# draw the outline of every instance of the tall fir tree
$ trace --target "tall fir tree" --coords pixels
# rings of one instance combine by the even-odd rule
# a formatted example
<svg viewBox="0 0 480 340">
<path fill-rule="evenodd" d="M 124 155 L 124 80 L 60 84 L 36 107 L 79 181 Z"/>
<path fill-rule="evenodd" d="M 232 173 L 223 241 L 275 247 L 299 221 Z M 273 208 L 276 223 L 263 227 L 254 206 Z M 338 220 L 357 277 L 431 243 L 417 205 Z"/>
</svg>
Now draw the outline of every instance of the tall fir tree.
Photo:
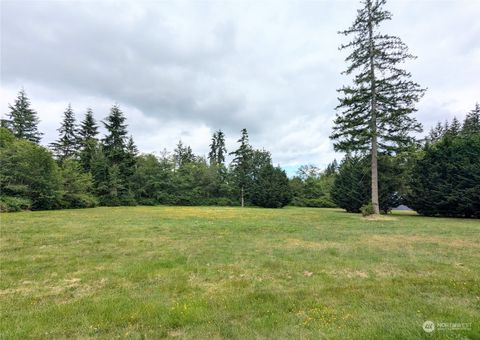
<svg viewBox="0 0 480 340">
<path fill-rule="evenodd" d="M 111 109 L 109 114 L 103 123 L 107 131 L 107 133 L 103 141 L 103 150 L 108 160 L 113 164 L 119 165 L 123 162 L 126 156 L 127 142 L 127 134 L 128 136 L 127 126 L 125 123 L 126 119 L 123 113 L 117 105 L 114 105 Z"/>
<path fill-rule="evenodd" d="M 132 176 L 134 172 L 135 158 L 129 149 L 134 145 L 132 139 L 132 143 L 129 147 L 129 141 L 127 127 L 125 123 L 126 119 L 123 113 L 116 104 L 111 108 L 110 113 L 103 123 L 107 130 L 107 134 L 103 140 L 103 150 L 108 161 L 108 178 L 110 187 L 115 189 L 110 191 L 108 196 L 113 205 L 121 204 L 122 205 L 135 205 L 134 195 L 131 188 L 132 184 Z"/>
<path fill-rule="evenodd" d="M 60 127 L 58 130 L 60 135 L 58 140 L 50 144 L 51 147 L 55 156 L 58 161 L 62 162 L 67 159 L 75 158 L 78 152 L 79 142 L 76 124 L 75 116 L 70 104 L 64 112 L 64 117 Z"/>
<path fill-rule="evenodd" d="M 97 138 L 98 132 L 98 127 L 93 116 L 92 109 L 88 108 L 84 119 L 81 123 L 78 133 L 79 136 L 80 152 L 79 158 L 82 165 L 83 169 L 87 172 L 91 170 L 91 164 L 94 153 L 98 142 Z"/>
<path fill-rule="evenodd" d="M 371 152 L 371 199 L 375 214 L 379 214 L 378 181 L 378 153 L 383 151 L 393 153 L 412 145 L 415 141 L 410 132 L 421 132 L 421 125 L 410 115 L 416 110 L 414 106 L 423 95 L 425 90 L 411 80 L 411 74 L 400 67 L 406 60 L 416 58 L 408 53 L 408 47 L 397 37 L 379 33 L 379 27 L 382 22 L 392 19 L 391 13 L 383 9 L 387 0 L 363 0 L 362 5 L 352 26 L 348 29 L 340 33 L 347 36 L 353 35 L 353 40 L 346 45 L 342 45 L 339 49 L 354 49 L 346 59 L 349 65 L 344 74 L 349 75 L 354 74 L 353 84 L 343 87 L 339 90 L 343 95 L 339 100 L 335 124 L 331 138 L 335 141 L 334 146 L 336 151 L 357 152 L 364 153 Z"/>
<path fill-rule="evenodd" d="M 30 101 L 27 96 L 23 87 L 19 92 L 14 104 L 15 105 L 9 105 L 10 112 L 7 114 L 8 120 L 2 120 L 2 126 L 9 128 L 17 138 L 28 140 L 37 144 L 39 143 L 43 134 L 38 131 L 39 120 L 36 112 L 30 106 Z"/>
<path fill-rule="evenodd" d="M 245 192 L 247 187 L 250 183 L 250 178 L 252 166 L 251 162 L 253 154 L 253 150 L 249 143 L 248 131 L 244 128 L 241 132 L 241 138 L 237 142 L 241 144 L 238 149 L 230 153 L 230 155 L 234 155 L 231 165 L 233 169 L 234 176 L 237 186 L 240 191 L 240 196 L 241 206 L 244 207 L 245 203 Z"/>
<path fill-rule="evenodd" d="M 208 156 L 210 165 L 222 165 L 225 161 L 225 155 L 227 152 L 225 145 L 225 137 L 224 133 L 220 130 L 219 130 L 214 133 L 212 137 L 212 141 L 210 145 L 210 151 Z"/>
</svg>

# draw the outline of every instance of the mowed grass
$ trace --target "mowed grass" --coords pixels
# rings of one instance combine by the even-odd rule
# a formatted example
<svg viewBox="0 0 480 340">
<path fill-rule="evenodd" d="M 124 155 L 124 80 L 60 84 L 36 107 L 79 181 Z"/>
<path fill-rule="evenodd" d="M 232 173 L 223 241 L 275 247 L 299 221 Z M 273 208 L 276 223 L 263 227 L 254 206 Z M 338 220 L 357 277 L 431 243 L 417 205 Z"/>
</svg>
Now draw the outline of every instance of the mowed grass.
<svg viewBox="0 0 480 340">
<path fill-rule="evenodd" d="M 336 339 L 357 338 L 480 338 L 480 220 L 429 218 L 400 213 L 378 220 L 369 220 L 333 209 L 288 208 L 276 210 L 249 208 L 175 207 L 121 207 L 1 214 L 1 278 L 0 282 L 1 338 L 79 338 L 92 337 L 151 338 L 168 337 L 191 338 L 332 338 Z M 438 330 L 430 335 L 423 331 L 422 324 L 427 320 L 450 323 L 470 323 L 466 330 Z"/>
</svg>

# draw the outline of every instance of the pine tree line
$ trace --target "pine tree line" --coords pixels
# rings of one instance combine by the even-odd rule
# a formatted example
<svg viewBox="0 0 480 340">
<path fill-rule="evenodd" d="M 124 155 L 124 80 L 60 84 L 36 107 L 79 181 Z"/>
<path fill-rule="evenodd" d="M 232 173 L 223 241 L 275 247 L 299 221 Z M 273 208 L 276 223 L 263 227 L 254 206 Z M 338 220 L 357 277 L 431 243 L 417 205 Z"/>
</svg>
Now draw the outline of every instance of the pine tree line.
<svg viewBox="0 0 480 340">
<path fill-rule="evenodd" d="M 38 145 L 40 134 L 37 127 L 38 120 L 23 89 L 11 109 L 8 120 L 3 121 L 2 138 L 6 140 L 1 160 L 14 168 L 14 157 L 6 156 L 9 152 L 16 154 L 16 148 L 33 148 L 47 158 L 52 170 L 37 178 L 39 182 L 35 185 L 46 190 L 41 199 L 30 195 L 28 186 L 19 191 L 15 191 L 15 183 L 25 183 L 23 175 L 15 171 L 1 184 L 3 200 L 27 199 L 32 209 L 49 209 L 67 207 L 87 207 L 99 204 L 108 206 L 141 204 L 222 205 L 256 205 L 268 207 L 282 207 L 290 202 L 291 196 L 287 176 L 283 170 L 273 166 L 270 154 L 264 150 L 255 150 L 249 143 L 247 130 L 243 128 L 238 149 L 230 153 L 235 156 L 231 164 L 226 164 L 225 136 L 222 130 L 215 131 L 212 137 L 208 159 L 194 154 L 191 148 L 180 140 L 172 154 L 164 152 L 159 156 L 139 153 L 133 139 L 129 134 L 125 116 L 119 106 L 114 105 L 105 119 L 101 122 L 106 132 L 102 139 L 99 135 L 99 127 L 90 108 L 83 119 L 78 125 L 71 104 L 65 109 L 59 131 L 59 138 L 49 145 L 51 152 Z M 23 162 L 33 166 L 34 162 L 27 158 Z M 28 128 L 18 122 L 30 121 Z"/>
</svg>

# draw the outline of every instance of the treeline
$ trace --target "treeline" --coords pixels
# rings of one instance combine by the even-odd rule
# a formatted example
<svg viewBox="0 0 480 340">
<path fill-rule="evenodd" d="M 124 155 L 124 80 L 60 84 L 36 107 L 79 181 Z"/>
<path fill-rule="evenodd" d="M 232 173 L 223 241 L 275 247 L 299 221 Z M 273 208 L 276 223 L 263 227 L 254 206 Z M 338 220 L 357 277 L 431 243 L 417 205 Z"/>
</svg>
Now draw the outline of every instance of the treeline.
<svg viewBox="0 0 480 340">
<path fill-rule="evenodd" d="M 289 180 L 283 170 L 273 165 L 270 153 L 265 150 L 256 150 L 250 144 L 247 129 L 242 129 L 237 149 L 228 153 L 223 132 L 219 130 L 214 133 L 210 142 L 210 150 L 207 157 L 195 155 L 190 147 L 180 141 L 171 154 L 165 150 L 159 154 L 140 154 L 128 132 L 125 115 L 118 106 L 113 106 L 108 115 L 102 122 L 106 132 L 104 136 L 99 135 L 99 126 L 89 108 L 79 124 L 70 105 L 66 109 L 60 126 L 58 139 L 47 148 L 39 145 L 42 135 L 38 130 L 38 117 L 22 89 L 2 123 L 0 134 L 0 210 L 5 211 L 93 207 L 99 205 L 111 206 L 128 205 L 251 205 L 274 208 L 282 207 L 289 204 L 304 207 L 340 207 L 352 213 L 371 209 L 371 159 L 367 153 L 348 153 L 339 164 L 335 161 L 323 169 L 310 165 L 301 166 L 295 176 Z M 383 214 L 404 203 L 421 214 L 435 216 L 480 217 L 480 107 L 478 103 L 461 124 L 456 118 L 450 123 L 438 124 L 425 139 L 400 152 L 382 152 L 378 154 L 379 192 L 379 206 Z M 226 159 L 230 154 L 232 160 L 228 165 Z"/>
<path fill-rule="evenodd" d="M 78 125 L 71 105 L 65 110 L 63 120 L 58 130 L 59 138 L 47 148 L 39 145 L 42 135 L 38 130 L 38 117 L 22 89 L 2 123 L 0 149 L 1 168 L 0 172 L 1 210 L 77 208 L 101 205 L 111 206 L 140 204 L 147 205 L 163 204 L 180 205 L 250 205 L 274 208 L 282 207 L 290 203 L 292 198 L 288 177 L 282 169 L 273 165 L 270 153 L 265 150 L 256 150 L 250 145 L 247 129 L 242 130 L 237 149 L 229 153 L 233 158 L 230 164 L 226 164 L 227 153 L 224 134 L 220 129 L 213 134 L 208 157 L 202 157 L 194 154 L 191 148 L 180 141 L 172 153 L 164 152 L 159 156 L 152 154 L 140 154 L 128 132 L 125 115 L 118 106 L 113 106 L 102 123 L 107 133 L 99 137 L 99 127 L 93 116 L 92 110 L 88 109 L 83 120 Z"/>
<path fill-rule="evenodd" d="M 477 104 L 473 110 L 469 112 L 462 125 L 455 117 L 451 123 L 439 124 L 429 132 L 427 137 L 416 146 L 397 154 L 381 153 L 378 158 L 379 174 L 379 200 L 380 210 L 385 213 L 402 203 L 421 214 L 431 216 L 468 217 L 480 218 L 480 105 Z M 364 209 L 369 209 L 371 193 L 370 156 L 348 154 L 341 163 L 329 193 L 334 203 L 350 212 L 359 212 Z"/>
</svg>

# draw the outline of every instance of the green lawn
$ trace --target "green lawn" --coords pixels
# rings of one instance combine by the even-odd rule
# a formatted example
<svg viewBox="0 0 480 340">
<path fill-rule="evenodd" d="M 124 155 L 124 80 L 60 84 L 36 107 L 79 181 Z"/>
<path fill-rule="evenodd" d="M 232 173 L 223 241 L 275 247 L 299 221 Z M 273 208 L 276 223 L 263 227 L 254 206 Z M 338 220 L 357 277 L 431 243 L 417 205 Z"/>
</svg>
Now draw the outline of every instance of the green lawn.
<svg viewBox="0 0 480 340">
<path fill-rule="evenodd" d="M 41 338 L 100 337 L 157 338 L 161 337 L 200 338 L 360 338 L 480 338 L 480 220 L 429 218 L 399 213 L 382 220 L 369 220 L 333 209 L 288 208 L 276 210 L 248 208 L 169 207 L 122 207 L 1 214 L 1 278 L 0 282 L 1 338 Z M 425 320 L 450 323 L 470 323 L 467 330 L 437 330 L 428 335 L 421 327 Z"/>
</svg>

